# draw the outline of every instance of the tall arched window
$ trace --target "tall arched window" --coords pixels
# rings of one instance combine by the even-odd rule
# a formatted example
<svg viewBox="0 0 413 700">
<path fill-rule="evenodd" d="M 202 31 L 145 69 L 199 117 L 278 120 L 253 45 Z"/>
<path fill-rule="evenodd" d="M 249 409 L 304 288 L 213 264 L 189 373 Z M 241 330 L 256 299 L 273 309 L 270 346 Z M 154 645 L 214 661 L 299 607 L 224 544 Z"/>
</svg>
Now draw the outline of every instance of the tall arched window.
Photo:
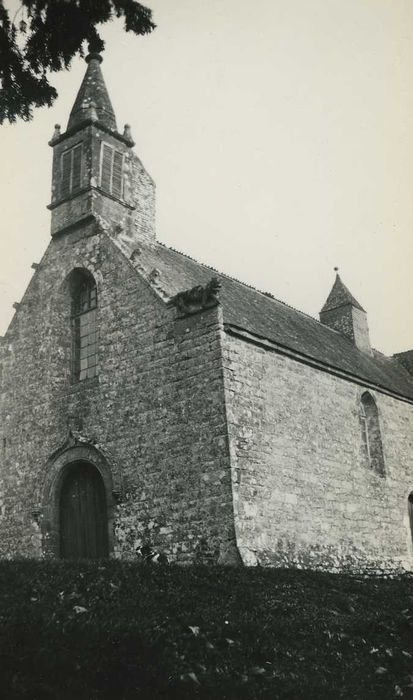
<svg viewBox="0 0 413 700">
<path fill-rule="evenodd" d="M 77 270 L 72 274 L 71 285 L 71 292 L 72 304 L 71 308 L 72 326 L 72 373 L 74 381 L 79 381 L 97 376 L 97 293 L 95 280 L 89 272 Z"/>
<path fill-rule="evenodd" d="M 378 474 L 383 476 L 385 472 L 384 467 L 384 462 L 382 445 L 378 412 L 377 407 L 374 399 L 370 393 L 366 392 L 361 396 L 360 411 L 360 418 L 362 430 L 362 437 L 367 460 L 372 469 Z"/>
</svg>

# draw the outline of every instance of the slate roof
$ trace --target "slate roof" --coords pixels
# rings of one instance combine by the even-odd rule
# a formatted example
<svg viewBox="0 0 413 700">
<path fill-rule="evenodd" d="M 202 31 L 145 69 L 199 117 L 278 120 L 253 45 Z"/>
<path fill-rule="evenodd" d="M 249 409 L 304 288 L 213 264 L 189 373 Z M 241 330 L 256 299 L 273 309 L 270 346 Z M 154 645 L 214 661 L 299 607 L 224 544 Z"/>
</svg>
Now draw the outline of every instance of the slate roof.
<svg viewBox="0 0 413 700">
<path fill-rule="evenodd" d="M 283 347 L 331 368 L 344 372 L 372 384 L 413 400 L 413 379 L 404 367 L 395 360 L 375 351 L 373 357 L 357 349 L 350 340 L 311 317 L 255 289 L 210 268 L 164 245 L 158 243 L 154 245 L 139 244 L 136 259 L 136 267 L 149 276 L 153 270 L 158 270 L 158 285 L 169 297 L 198 285 L 205 285 L 214 276 L 220 280 L 222 286 L 219 295 L 223 310 L 224 323 L 245 330 L 254 335 L 270 340 Z"/>
<path fill-rule="evenodd" d="M 90 106 L 91 102 L 94 102 L 99 122 L 113 131 L 117 131 L 117 128 L 115 115 L 104 80 L 100 66 L 102 59 L 101 54 L 91 53 L 86 58 L 88 66 L 70 114 L 67 129 L 71 129 L 84 121 L 86 108 Z"/>
<path fill-rule="evenodd" d="M 339 275 L 337 273 L 335 282 L 325 303 L 320 313 L 332 310 L 342 306 L 351 305 L 363 311 L 364 310 L 357 300 L 356 300 L 342 281 Z"/>
</svg>

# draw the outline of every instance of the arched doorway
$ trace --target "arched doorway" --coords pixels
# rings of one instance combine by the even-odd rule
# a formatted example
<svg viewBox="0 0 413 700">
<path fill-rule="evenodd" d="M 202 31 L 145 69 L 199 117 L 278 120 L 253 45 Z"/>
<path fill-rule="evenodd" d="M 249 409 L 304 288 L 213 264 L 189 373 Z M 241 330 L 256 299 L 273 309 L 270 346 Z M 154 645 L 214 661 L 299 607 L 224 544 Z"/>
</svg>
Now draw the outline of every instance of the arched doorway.
<svg viewBox="0 0 413 700">
<path fill-rule="evenodd" d="M 108 556 L 109 552 L 107 506 L 104 482 L 97 468 L 87 461 L 76 461 L 70 465 L 66 473 L 61 487 L 59 507 L 60 557 L 65 559 L 96 558 L 103 558 Z"/>
</svg>

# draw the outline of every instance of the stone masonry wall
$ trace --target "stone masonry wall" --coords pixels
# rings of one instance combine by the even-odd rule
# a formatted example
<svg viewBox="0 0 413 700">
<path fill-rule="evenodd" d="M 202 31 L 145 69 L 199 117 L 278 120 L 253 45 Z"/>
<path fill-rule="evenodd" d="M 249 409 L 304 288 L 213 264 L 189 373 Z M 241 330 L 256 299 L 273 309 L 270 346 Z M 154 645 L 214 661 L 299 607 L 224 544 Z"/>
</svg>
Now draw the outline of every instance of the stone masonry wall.
<svg viewBox="0 0 413 700">
<path fill-rule="evenodd" d="M 325 311 L 320 312 L 320 321 L 325 325 L 337 331 L 354 342 L 354 321 L 352 312 L 354 307 L 349 304 Z"/>
<path fill-rule="evenodd" d="M 367 389 L 227 333 L 224 342 L 224 358 L 227 408 L 228 413 L 237 543 L 244 562 L 250 564 L 295 565 L 333 570 L 411 567 L 413 560 L 412 537 L 409 524 L 407 498 L 413 487 L 413 406 L 378 392 L 371 392 L 377 403 L 383 446 L 386 475 L 382 477 L 374 473 L 369 465 L 363 438 L 359 407 L 360 396 Z"/>
<path fill-rule="evenodd" d="M 114 556 L 133 557 L 138 546 L 146 542 L 166 553 L 171 561 L 215 561 L 235 548 L 228 445 L 225 414 L 220 339 L 221 320 L 217 307 L 185 319 L 176 319 L 176 310 L 164 304 L 102 230 L 92 225 L 53 239 L 33 278 L 1 346 L 4 354 L 1 393 L 0 556 L 43 556 L 49 524 L 41 520 L 50 512 L 42 506 L 55 450 L 64 443 L 70 429 L 81 436 L 87 455 L 96 450 L 107 459 L 115 491 L 120 493 L 119 502 L 112 502 L 114 514 Z M 75 267 L 86 268 L 94 275 L 98 288 L 99 377 L 72 384 L 70 374 L 70 301 L 65 280 Z M 57 508 L 59 493 L 55 494 L 50 509 Z"/>
<path fill-rule="evenodd" d="M 155 238 L 155 184 L 132 149 L 114 136 L 105 132 L 93 125 L 76 132 L 54 145 L 53 152 L 52 196 L 51 207 L 52 212 L 51 229 L 53 235 L 67 227 L 78 223 L 81 217 L 86 218 L 93 214 L 98 216 L 112 225 L 122 227 L 129 237 L 153 242 Z M 121 200 L 100 191 L 100 162 L 102 141 L 124 154 L 123 179 L 123 195 Z M 81 189 L 71 197 L 62 201 L 60 190 L 61 186 L 61 158 L 64 151 L 82 143 Z"/>
<path fill-rule="evenodd" d="M 361 350 L 365 352 L 371 353 L 367 315 L 364 311 L 350 304 L 348 304 L 326 311 L 320 312 L 320 321 L 324 324 L 337 331 L 348 338 Z"/>
</svg>

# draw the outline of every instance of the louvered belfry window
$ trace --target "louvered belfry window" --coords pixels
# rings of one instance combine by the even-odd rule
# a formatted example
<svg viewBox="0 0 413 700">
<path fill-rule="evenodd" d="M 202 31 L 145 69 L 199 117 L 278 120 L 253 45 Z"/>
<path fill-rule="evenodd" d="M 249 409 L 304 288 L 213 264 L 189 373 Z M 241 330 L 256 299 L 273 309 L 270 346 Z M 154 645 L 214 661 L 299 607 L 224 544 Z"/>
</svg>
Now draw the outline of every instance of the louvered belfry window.
<svg viewBox="0 0 413 700">
<path fill-rule="evenodd" d="M 79 144 L 74 147 L 64 152 L 61 157 L 61 197 L 68 197 L 74 192 L 80 189 L 81 185 L 82 146 L 82 144 Z"/>
<path fill-rule="evenodd" d="M 122 198 L 123 194 L 123 154 L 111 146 L 105 143 L 102 143 L 101 162 L 101 175 L 100 182 L 101 188 L 118 198 Z"/>
<path fill-rule="evenodd" d="M 96 284 L 91 276 L 81 275 L 77 279 L 73 289 L 72 302 L 73 357 L 73 377 L 75 381 L 79 381 L 97 376 L 97 295 Z"/>
</svg>

